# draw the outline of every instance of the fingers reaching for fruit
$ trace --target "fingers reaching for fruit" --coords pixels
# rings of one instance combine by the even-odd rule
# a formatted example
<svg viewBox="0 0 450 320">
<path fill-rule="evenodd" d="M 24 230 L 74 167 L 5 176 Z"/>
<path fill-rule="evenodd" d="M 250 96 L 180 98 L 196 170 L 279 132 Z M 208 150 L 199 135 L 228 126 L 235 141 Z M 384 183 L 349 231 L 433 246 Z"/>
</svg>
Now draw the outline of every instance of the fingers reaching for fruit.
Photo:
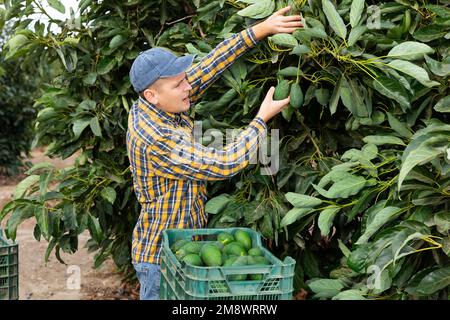
<svg viewBox="0 0 450 320">
<path fill-rule="evenodd" d="M 260 109 L 257 116 L 261 118 L 266 122 L 272 118 L 277 114 L 283 110 L 290 102 L 289 89 L 289 84 L 287 83 L 281 87 L 278 84 L 277 88 L 271 87 L 267 93 L 265 98 L 261 105 Z"/>
</svg>

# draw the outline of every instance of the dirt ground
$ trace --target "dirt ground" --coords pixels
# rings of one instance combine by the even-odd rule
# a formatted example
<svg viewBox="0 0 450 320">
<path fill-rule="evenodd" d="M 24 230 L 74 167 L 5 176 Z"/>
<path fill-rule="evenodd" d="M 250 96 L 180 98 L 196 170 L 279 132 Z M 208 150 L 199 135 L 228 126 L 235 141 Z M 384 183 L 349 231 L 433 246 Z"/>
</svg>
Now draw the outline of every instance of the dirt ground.
<svg viewBox="0 0 450 320">
<path fill-rule="evenodd" d="M 115 271 L 112 260 L 106 261 L 103 266 L 96 270 L 93 269 L 93 258 L 96 253 L 88 253 L 84 246 L 90 237 L 87 231 L 79 236 L 79 250 L 72 255 L 62 253 L 62 258 L 68 265 L 64 265 L 58 262 L 52 252 L 49 262 L 45 264 L 44 255 L 47 248 L 47 243 L 44 239 L 39 242 L 34 238 L 33 234 L 35 219 L 29 219 L 19 226 L 16 240 L 19 244 L 19 299 L 24 300 L 90 300 L 103 299 L 107 300 L 128 299 L 138 299 L 138 290 L 122 284 L 120 276 Z M 24 176 L 10 178 L 0 176 L 0 209 L 10 200 L 16 185 Z M 29 162 L 37 163 L 45 161 L 53 163 L 58 168 L 63 168 L 73 163 L 75 156 L 65 160 L 51 159 L 45 156 L 43 149 L 37 149 L 32 152 Z M 79 279 L 79 289 L 77 284 Z"/>
</svg>

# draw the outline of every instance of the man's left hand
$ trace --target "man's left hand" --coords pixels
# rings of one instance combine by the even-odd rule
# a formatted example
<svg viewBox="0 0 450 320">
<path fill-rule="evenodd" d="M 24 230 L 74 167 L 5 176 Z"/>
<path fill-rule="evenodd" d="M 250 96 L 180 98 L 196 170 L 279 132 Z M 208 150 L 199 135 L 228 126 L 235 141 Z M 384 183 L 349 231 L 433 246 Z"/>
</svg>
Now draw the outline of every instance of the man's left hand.
<svg viewBox="0 0 450 320">
<path fill-rule="evenodd" d="M 304 27 L 302 16 L 298 15 L 292 15 L 284 16 L 291 8 L 291 6 L 288 6 L 277 11 L 267 18 L 267 19 L 253 27 L 253 30 L 257 39 L 260 40 L 272 35 L 280 33 L 293 33 L 296 29 Z"/>
</svg>

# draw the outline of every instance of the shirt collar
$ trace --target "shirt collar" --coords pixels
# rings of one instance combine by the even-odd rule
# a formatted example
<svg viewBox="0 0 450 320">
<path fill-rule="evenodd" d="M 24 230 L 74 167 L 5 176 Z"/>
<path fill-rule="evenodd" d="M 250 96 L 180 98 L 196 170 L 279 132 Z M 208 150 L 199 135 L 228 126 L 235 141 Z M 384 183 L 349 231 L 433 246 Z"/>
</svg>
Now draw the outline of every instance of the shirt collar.
<svg viewBox="0 0 450 320">
<path fill-rule="evenodd" d="M 166 120 L 174 123 L 175 124 L 180 124 L 182 119 L 180 114 L 168 112 L 166 112 L 158 108 L 144 99 L 140 97 L 139 98 L 139 104 L 140 108 L 151 113 L 164 120 Z"/>
</svg>

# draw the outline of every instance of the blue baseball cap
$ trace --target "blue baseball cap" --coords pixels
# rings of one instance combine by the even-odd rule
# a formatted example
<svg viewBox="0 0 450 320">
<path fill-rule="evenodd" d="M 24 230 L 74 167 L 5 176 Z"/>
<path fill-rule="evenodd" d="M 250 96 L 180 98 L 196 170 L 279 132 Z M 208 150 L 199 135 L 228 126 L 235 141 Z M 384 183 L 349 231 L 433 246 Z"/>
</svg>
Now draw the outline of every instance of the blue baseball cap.
<svg viewBox="0 0 450 320">
<path fill-rule="evenodd" d="M 140 53 L 133 63 L 130 72 L 130 81 L 135 91 L 139 93 L 143 91 L 160 78 L 165 78 L 178 75 L 185 71 L 192 65 L 195 55 L 188 55 L 179 57 L 167 50 L 160 48 L 152 48 Z"/>
</svg>

